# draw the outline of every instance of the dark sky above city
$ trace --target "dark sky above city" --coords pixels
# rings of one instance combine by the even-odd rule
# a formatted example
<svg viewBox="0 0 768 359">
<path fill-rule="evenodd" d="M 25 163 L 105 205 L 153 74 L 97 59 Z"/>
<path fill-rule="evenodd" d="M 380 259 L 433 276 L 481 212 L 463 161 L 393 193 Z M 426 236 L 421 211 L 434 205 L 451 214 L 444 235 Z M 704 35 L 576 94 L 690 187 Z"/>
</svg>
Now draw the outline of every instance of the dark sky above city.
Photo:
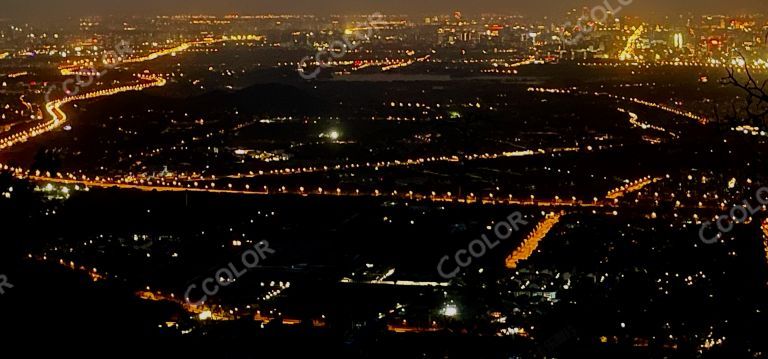
<svg viewBox="0 0 768 359">
<path fill-rule="evenodd" d="M 520 13 L 534 15 L 559 15 L 569 8 L 584 6 L 593 7 L 602 4 L 604 0 L 549 0 L 541 1 L 519 0 L 363 0 L 209 0 L 133 0 L 129 1 L 99 0 L 0 0 L 0 17 L 50 18 L 60 16 L 101 15 L 113 13 L 124 14 L 167 14 L 190 13 L 223 14 L 235 12 L 242 13 L 254 13 L 275 12 L 315 14 L 376 12 L 405 14 L 446 13 L 457 10 L 467 13 L 489 12 L 510 13 Z M 693 11 L 700 13 L 716 12 L 737 14 L 755 11 L 766 11 L 768 7 L 768 0 L 634 0 L 624 8 L 628 15 L 663 15 Z M 619 6 L 619 0 L 607 0 L 610 5 Z"/>
</svg>

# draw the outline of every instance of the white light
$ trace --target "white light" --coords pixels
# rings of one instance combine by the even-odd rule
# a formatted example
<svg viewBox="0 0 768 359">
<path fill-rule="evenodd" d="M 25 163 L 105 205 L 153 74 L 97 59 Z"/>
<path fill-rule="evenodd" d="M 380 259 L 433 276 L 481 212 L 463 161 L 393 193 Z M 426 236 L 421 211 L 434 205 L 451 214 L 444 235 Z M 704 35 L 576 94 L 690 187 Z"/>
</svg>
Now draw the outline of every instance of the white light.
<svg viewBox="0 0 768 359">
<path fill-rule="evenodd" d="M 444 308 L 443 313 L 444 315 L 449 317 L 453 317 L 457 315 L 458 314 L 458 310 L 456 306 L 454 305 L 448 305 Z"/>
<path fill-rule="evenodd" d="M 331 131 L 329 137 L 333 140 L 335 141 L 336 140 L 340 137 L 340 135 L 337 131 L 333 130 L 335 131 Z"/>
</svg>

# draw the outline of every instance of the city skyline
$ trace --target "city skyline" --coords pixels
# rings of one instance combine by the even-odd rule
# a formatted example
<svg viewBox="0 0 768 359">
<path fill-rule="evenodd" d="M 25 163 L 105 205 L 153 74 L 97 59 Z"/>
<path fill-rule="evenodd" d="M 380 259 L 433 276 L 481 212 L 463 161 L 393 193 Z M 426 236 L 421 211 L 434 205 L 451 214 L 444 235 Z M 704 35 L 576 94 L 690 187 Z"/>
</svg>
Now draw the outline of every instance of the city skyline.
<svg viewBox="0 0 768 359">
<path fill-rule="evenodd" d="M 225 0 L 215 3 L 199 0 L 188 1 L 168 0 L 154 1 L 142 0 L 126 3 L 117 3 L 93 0 L 75 0 L 64 3 L 53 0 L 43 0 L 32 3 L 19 0 L 12 0 L 4 5 L 0 18 L 26 17 L 37 20 L 58 18 L 62 16 L 73 17 L 83 16 L 132 15 L 204 14 L 221 15 L 234 13 L 251 14 L 274 13 L 309 14 L 320 15 L 366 13 L 377 12 L 393 14 L 408 14 L 416 16 L 441 14 L 459 11 L 469 14 L 491 13 L 554 17 L 562 15 L 570 9 L 583 7 L 590 8 L 601 5 L 608 7 L 623 7 L 624 15 L 654 17 L 691 13 L 698 14 L 721 13 L 731 15 L 749 14 L 768 10 L 768 2 L 757 0 L 736 0 L 726 3 L 715 0 L 680 0 L 676 1 L 648 0 L 622 1 L 616 0 L 591 1 L 587 0 L 569 0 L 561 2 L 547 2 L 543 3 L 517 0 L 484 0 L 468 3 L 457 0 L 432 0 L 415 3 L 402 0 L 360 2 L 351 0 L 339 0 L 324 2 L 318 2 L 306 0 L 294 1 L 289 4 L 283 3 L 261 3 L 257 4 L 244 0 Z M 41 14 L 41 7 L 47 10 Z"/>
</svg>

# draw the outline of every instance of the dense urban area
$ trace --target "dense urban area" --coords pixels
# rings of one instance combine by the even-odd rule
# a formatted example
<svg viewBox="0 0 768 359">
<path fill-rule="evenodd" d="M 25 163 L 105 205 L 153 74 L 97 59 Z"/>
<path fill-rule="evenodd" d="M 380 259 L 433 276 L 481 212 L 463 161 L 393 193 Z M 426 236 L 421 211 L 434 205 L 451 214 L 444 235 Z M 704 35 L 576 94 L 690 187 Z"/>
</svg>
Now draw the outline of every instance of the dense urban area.
<svg viewBox="0 0 768 359">
<path fill-rule="evenodd" d="M 768 358 L 768 124 L 768 17 L 763 15 L 673 14 L 639 17 L 617 5 L 612 8 L 578 8 L 548 17 L 454 12 L 436 15 L 301 15 L 273 14 L 101 16 L 34 21 L 0 17 L 0 206 L 3 236 L 0 252 L 0 291 L 5 337 L 84 338 L 198 343 L 239 358 L 273 357 L 268 346 L 284 354 L 360 358 Z"/>
</svg>

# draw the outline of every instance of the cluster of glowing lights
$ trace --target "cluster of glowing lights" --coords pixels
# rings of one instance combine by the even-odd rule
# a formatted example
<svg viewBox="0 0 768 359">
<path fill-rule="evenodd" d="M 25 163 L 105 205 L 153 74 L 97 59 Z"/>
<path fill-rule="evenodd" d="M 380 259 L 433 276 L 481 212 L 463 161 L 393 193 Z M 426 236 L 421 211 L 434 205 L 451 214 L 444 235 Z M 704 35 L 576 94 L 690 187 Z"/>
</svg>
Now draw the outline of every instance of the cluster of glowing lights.
<svg viewBox="0 0 768 359">
<path fill-rule="evenodd" d="M 640 121 L 638 115 L 632 112 L 626 111 L 622 109 L 617 109 L 621 112 L 624 112 L 628 114 L 630 118 L 629 119 L 630 124 L 634 126 L 634 127 L 638 127 L 644 130 L 648 130 L 649 129 L 657 131 L 664 132 L 668 134 L 674 138 L 679 138 L 679 136 L 673 132 L 669 131 L 663 127 L 657 126 L 644 122 Z"/>
<path fill-rule="evenodd" d="M 149 61 L 154 60 L 158 58 L 170 55 L 171 56 L 176 56 L 177 53 L 182 52 L 188 49 L 197 43 L 189 42 L 187 43 L 183 43 L 173 48 L 165 49 L 154 52 L 147 55 L 133 58 L 126 59 L 121 62 L 126 63 L 137 63 Z"/>
<path fill-rule="evenodd" d="M 285 318 L 282 313 L 271 310 L 267 313 L 254 309 L 258 308 L 258 304 L 250 304 L 243 306 L 226 307 L 222 305 L 191 304 L 179 296 L 172 293 L 168 294 L 158 290 L 154 291 L 147 287 L 146 289 L 136 292 L 137 297 L 144 300 L 151 301 L 161 301 L 174 303 L 180 305 L 189 313 L 193 314 L 199 321 L 229 321 L 238 319 L 247 318 L 266 324 L 275 319 L 282 317 L 283 324 L 292 325 L 301 323 L 300 319 Z M 324 315 L 323 318 L 313 319 L 313 326 L 325 326 Z M 287 283 L 280 283 L 280 291 L 291 286 Z"/>
<path fill-rule="evenodd" d="M 281 282 L 277 283 L 271 282 L 272 286 L 277 286 L 277 288 L 275 289 L 270 290 L 262 299 L 263 300 L 270 300 L 279 296 L 287 289 L 290 288 L 291 284 L 290 282 Z"/>
<path fill-rule="evenodd" d="M 768 70 L 768 62 L 762 59 L 758 59 L 748 62 L 744 62 L 743 59 L 738 59 L 724 60 L 711 58 L 706 61 L 702 61 L 689 59 L 683 60 L 657 60 L 653 62 L 643 62 L 643 63 L 624 61 L 625 62 L 578 62 L 577 66 L 600 67 L 624 67 L 631 66 L 643 68 L 650 68 L 654 66 L 694 67 L 707 68 L 722 68 L 735 67 L 736 72 L 742 72 L 744 67 L 750 70 Z"/>
<path fill-rule="evenodd" d="M 529 259 L 537 249 L 540 243 L 557 223 L 558 223 L 563 215 L 563 213 L 550 213 L 545 216 L 544 220 L 538 223 L 534 229 L 513 252 L 506 258 L 506 267 L 509 269 L 513 269 L 517 268 L 519 262 Z"/>
<path fill-rule="evenodd" d="M 757 136 L 768 137 L 768 133 L 766 131 L 754 126 L 744 125 L 740 125 L 742 126 L 738 126 L 731 128 L 732 131 L 739 132 L 748 135 Z"/>
<path fill-rule="evenodd" d="M 763 234 L 763 242 L 765 254 L 766 263 L 768 263 L 768 219 L 765 219 L 761 225 L 761 227 Z"/>
<path fill-rule="evenodd" d="M 386 58 L 384 59 L 370 59 L 348 60 L 341 60 L 333 61 L 332 64 L 354 66 L 354 70 L 359 70 L 364 69 L 370 67 L 384 67 L 396 64 L 403 62 L 408 60 L 396 59 L 392 59 Z"/>
<path fill-rule="evenodd" d="M 553 94 L 577 94 L 600 96 L 606 96 L 612 99 L 627 101 L 653 108 L 658 109 L 694 120 L 703 125 L 709 123 L 707 118 L 696 114 L 690 111 L 683 110 L 665 105 L 635 98 L 610 94 L 603 92 L 596 92 L 576 91 L 576 88 L 562 88 L 564 89 L 552 88 L 532 87 L 527 89 L 530 92 L 535 92 Z"/>
<path fill-rule="evenodd" d="M 651 176 L 647 176 L 642 178 L 623 185 L 617 188 L 610 190 L 605 198 L 612 199 L 617 199 L 622 197 L 630 193 L 636 192 L 641 190 L 648 185 L 660 180 L 660 178 L 652 178 Z"/>
<path fill-rule="evenodd" d="M 80 272 L 84 273 L 94 282 L 102 281 L 108 279 L 107 275 L 99 272 L 96 268 L 89 268 L 83 265 L 79 265 L 72 261 L 67 261 L 63 259 L 58 259 L 60 260 L 54 262 L 68 269 L 76 272 Z M 33 256 L 32 254 L 28 254 L 27 258 L 43 262 L 50 262 L 54 260 L 46 255 L 38 256 Z"/>
<path fill-rule="evenodd" d="M 538 63 L 535 58 L 531 58 L 513 63 L 505 63 L 507 62 L 501 64 L 497 63 L 493 63 L 493 69 L 486 69 L 479 71 L 482 73 L 494 73 L 512 75 L 516 74 L 519 72 L 514 68 L 518 67 L 531 64 Z"/>
<path fill-rule="evenodd" d="M 682 110 L 665 105 L 651 102 L 634 98 L 629 98 L 628 100 L 633 102 L 639 104 L 649 107 L 660 109 L 670 113 L 688 118 L 694 120 L 703 125 L 707 124 L 708 120 L 707 118 L 698 115 L 690 111 Z M 618 96 L 610 95 L 614 98 L 618 98 Z M 620 97 L 625 100 L 628 98 Z"/>
<path fill-rule="evenodd" d="M 262 41 L 266 38 L 264 36 L 251 34 L 247 34 L 245 35 L 232 35 L 228 36 L 226 35 L 222 36 L 221 40 L 224 41 Z"/>
<path fill-rule="evenodd" d="M 161 57 L 169 55 L 174 56 L 178 53 L 187 50 L 198 42 L 186 42 L 172 48 L 159 50 L 144 56 L 139 56 L 131 58 L 103 59 L 104 65 L 114 65 L 118 63 L 139 63 L 154 60 Z M 65 76 L 73 75 L 90 76 L 99 76 L 100 72 L 95 69 L 95 62 L 90 60 L 86 59 L 63 65 L 59 67 L 61 74 Z"/>
<path fill-rule="evenodd" d="M 377 170 L 384 168 L 407 167 L 427 164 L 427 163 L 450 162 L 481 160 L 488 160 L 504 158 L 523 157 L 537 155 L 544 155 L 548 153 L 574 152 L 578 152 L 580 148 L 566 147 L 564 148 L 554 148 L 547 151 L 542 149 L 535 151 L 531 150 L 511 151 L 507 151 L 496 153 L 469 154 L 461 156 L 435 156 L 413 159 L 358 163 L 339 164 L 330 166 L 316 166 L 293 168 L 287 168 L 245 173 L 241 173 L 222 177 L 235 179 L 248 178 L 252 178 L 264 176 L 279 176 L 320 173 L 334 171 L 363 169 L 365 168 Z M 174 180 L 187 182 L 192 181 L 206 181 L 205 177 L 193 174 L 191 177 L 181 176 L 177 176 Z M 217 180 L 215 175 L 208 178 L 212 181 Z"/>
<path fill-rule="evenodd" d="M 385 280 L 366 280 L 362 281 L 358 280 L 354 280 L 350 278 L 342 278 L 339 283 L 350 284 L 357 284 L 380 285 L 384 286 L 407 287 L 449 287 L 451 283 L 447 282 L 422 281 L 402 280 L 391 281 Z"/>
<path fill-rule="evenodd" d="M 625 47 L 619 55 L 619 60 L 623 61 L 632 60 L 638 59 L 635 53 L 636 44 L 643 32 L 644 28 L 641 24 L 627 40 L 627 43 Z"/>
<path fill-rule="evenodd" d="M 572 94 L 573 92 L 576 88 L 566 88 L 562 89 L 554 88 L 532 87 L 531 87 L 526 90 L 529 92 L 549 93 L 552 94 Z"/>
<path fill-rule="evenodd" d="M 180 305 L 188 312 L 197 315 L 198 319 L 203 320 L 226 320 L 226 314 L 224 310 L 219 307 L 214 308 L 203 303 L 203 304 L 194 305 L 181 298 L 178 298 L 174 293 L 167 294 L 160 291 L 153 291 L 148 286 L 146 290 L 142 290 L 135 293 L 137 297 L 143 300 L 157 302 L 161 301 L 170 302 Z"/>
<path fill-rule="evenodd" d="M 413 64 L 414 60 L 410 59 L 409 60 L 401 61 L 390 65 L 384 66 L 381 69 L 382 72 L 386 72 L 392 70 L 409 66 Z"/>
<path fill-rule="evenodd" d="M 429 59 L 431 55 L 427 55 L 425 56 L 420 58 L 414 59 L 409 59 L 404 61 L 400 61 L 393 64 L 387 66 L 383 66 L 381 69 L 382 72 L 385 72 L 390 71 L 395 69 L 407 67 L 414 64 L 415 63 L 419 62 L 423 62 Z"/>
<path fill-rule="evenodd" d="M 482 73 L 490 73 L 508 75 L 515 75 L 519 72 L 515 69 L 501 69 L 495 68 L 493 69 L 486 69 L 479 71 Z"/>
</svg>

